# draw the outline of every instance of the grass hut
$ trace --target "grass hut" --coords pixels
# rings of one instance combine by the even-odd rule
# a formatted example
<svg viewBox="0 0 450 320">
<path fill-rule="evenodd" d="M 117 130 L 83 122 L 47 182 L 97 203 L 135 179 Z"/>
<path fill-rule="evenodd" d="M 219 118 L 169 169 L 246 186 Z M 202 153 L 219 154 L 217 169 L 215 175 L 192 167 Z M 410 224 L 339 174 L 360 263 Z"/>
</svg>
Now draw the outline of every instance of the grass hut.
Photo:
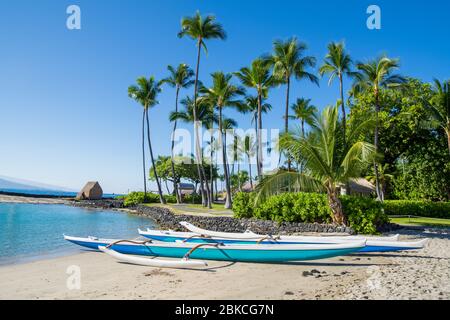
<svg viewBox="0 0 450 320">
<path fill-rule="evenodd" d="M 76 199 L 81 200 L 98 200 L 102 199 L 103 195 L 103 191 L 100 185 L 97 181 L 89 181 L 77 195 Z"/>
</svg>

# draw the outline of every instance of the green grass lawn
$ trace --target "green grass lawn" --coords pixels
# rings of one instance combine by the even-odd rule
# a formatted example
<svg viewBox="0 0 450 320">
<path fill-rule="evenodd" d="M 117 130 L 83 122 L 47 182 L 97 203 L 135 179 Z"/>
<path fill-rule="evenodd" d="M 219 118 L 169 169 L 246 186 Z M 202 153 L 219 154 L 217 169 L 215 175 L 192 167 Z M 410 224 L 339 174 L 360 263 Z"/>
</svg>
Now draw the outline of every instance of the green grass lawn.
<svg viewBox="0 0 450 320">
<path fill-rule="evenodd" d="M 430 218 L 422 217 L 418 218 L 412 217 L 411 218 L 407 217 L 400 217 L 402 218 L 396 217 L 394 218 L 390 217 L 391 222 L 394 223 L 401 225 L 416 226 L 420 226 L 441 227 L 450 227 L 450 219 L 444 219 Z"/>
<path fill-rule="evenodd" d="M 220 215 L 224 214 L 228 216 L 232 214 L 232 210 L 224 209 L 224 204 L 213 204 L 211 209 L 203 207 L 201 204 L 187 204 L 189 203 L 179 205 L 173 204 L 168 204 L 164 205 L 157 203 L 153 203 L 151 204 L 146 204 L 147 206 L 151 206 L 164 207 L 172 210 L 176 214 L 182 214 L 186 213 L 189 214 L 197 214 L 195 213 L 203 214 Z"/>
<path fill-rule="evenodd" d="M 211 210 L 222 211 L 226 211 L 226 209 L 224 209 L 224 205 L 222 204 L 214 204 L 216 203 L 212 204 L 212 209 L 206 208 L 199 204 L 187 204 L 187 207 L 200 210 L 204 210 L 208 211 Z"/>
</svg>

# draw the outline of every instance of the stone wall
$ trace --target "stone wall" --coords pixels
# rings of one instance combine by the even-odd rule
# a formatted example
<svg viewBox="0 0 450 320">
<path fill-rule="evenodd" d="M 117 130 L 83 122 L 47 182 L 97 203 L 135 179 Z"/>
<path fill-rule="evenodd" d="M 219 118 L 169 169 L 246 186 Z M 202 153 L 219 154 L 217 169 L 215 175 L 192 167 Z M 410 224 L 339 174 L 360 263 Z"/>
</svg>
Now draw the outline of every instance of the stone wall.
<svg viewBox="0 0 450 320">
<path fill-rule="evenodd" d="M 335 233 L 347 233 L 354 234 L 352 228 L 330 225 L 303 223 L 283 223 L 279 224 L 273 221 L 250 219 L 237 219 L 230 217 L 212 217 L 185 215 L 174 215 L 169 209 L 157 207 L 151 207 L 142 205 L 138 205 L 135 209 L 137 214 L 148 217 L 155 221 L 160 229 L 171 229 L 177 231 L 187 231 L 178 223 L 182 221 L 187 221 L 201 228 L 214 231 L 227 232 L 245 232 L 247 229 L 260 234 L 288 234 L 306 232 Z"/>
<path fill-rule="evenodd" d="M 279 223 L 272 221 L 252 219 L 237 219 L 230 217 L 195 216 L 191 215 L 174 215 L 171 210 L 166 208 L 137 205 L 139 206 L 126 208 L 138 215 L 145 216 L 155 221 L 159 229 L 171 229 L 177 231 L 187 231 L 178 223 L 182 221 L 187 221 L 201 228 L 214 231 L 227 232 L 245 232 L 247 229 L 260 234 L 289 234 L 310 232 L 327 233 L 344 233 L 353 234 L 355 233 L 351 228 L 339 226 L 314 223 L 303 223 L 287 222 Z M 104 200 L 95 200 L 71 201 L 71 205 L 79 207 L 107 209 L 124 209 L 123 200 L 102 199 Z M 394 224 L 387 224 L 378 229 L 379 232 L 390 232 L 403 228 Z"/>
<path fill-rule="evenodd" d="M 83 200 L 75 201 L 77 200 L 72 200 L 69 204 L 76 207 L 94 208 L 107 209 L 121 209 L 125 208 L 123 201 L 124 200 L 107 199 L 104 199 L 100 200 Z"/>
</svg>

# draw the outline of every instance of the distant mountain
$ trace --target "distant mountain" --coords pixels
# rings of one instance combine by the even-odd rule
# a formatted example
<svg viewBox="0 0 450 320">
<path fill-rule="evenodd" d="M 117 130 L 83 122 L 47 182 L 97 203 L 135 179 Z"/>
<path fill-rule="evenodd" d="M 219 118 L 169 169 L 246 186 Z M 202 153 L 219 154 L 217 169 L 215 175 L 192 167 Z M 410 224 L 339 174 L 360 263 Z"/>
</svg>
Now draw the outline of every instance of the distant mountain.
<svg viewBox="0 0 450 320">
<path fill-rule="evenodd" d="M 40 191 L 38 190 L 45 191 L 73 191 L 66 188 L 55 186 L 48 185 L 40 183 L 29 181 L 18 179 L 2 176 L 0 176 L 0 190 L 10 189 L 17 190 L 27 190 Z"/>
<path fill-rule="evenodd" d="M 3 189 L 10 189 L 29 190 L 35 190 L 37 187 L 25 184 L 10 181 L 0 178 L 0 190 Z"/>
</svg>

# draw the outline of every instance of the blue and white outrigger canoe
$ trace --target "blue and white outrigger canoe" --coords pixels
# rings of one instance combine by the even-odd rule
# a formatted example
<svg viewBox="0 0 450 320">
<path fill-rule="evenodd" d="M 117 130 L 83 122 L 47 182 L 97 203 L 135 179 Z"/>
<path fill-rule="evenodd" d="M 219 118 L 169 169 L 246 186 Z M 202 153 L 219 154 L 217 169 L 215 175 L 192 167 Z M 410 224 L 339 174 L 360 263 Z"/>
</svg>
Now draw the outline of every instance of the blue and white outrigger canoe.
<svg viewBox="0 0 450 320">
<path fill-rule="evenodd" d="M 254 244 L 275 245 L 285 245 L 308 244 L 318 245 L 325 244 L 342 244 L 367 240 L 365 247 L 361 248 L 360 252 L 386 252 L 391 251 L 414 250 L 423 248 L 428 239 L 413 241 L 398 241 L 398 235 L 387 237 L 372 237 L 350 236 L 268 236 L 260 235 L 247 231 L 243 233 L 228 233 L 211 231 L 198 228 L 187 222 L 181 222 L 182 225 L 193 232 L 180 232 L 155 230 L 147 229 L 146 231 L 138 229 L 140 235 L 153 240 L 167 242 L 207 243 L 244 244 L 250 245 Z"/>
<path fill-rule="evenodd" d="M 124 240 L 102 239 L 91 237 L 83 238 L 64 236 L 65 240 L 81 246 L 96 250 L 105 248 L 121 254 L 139 255 L 157 257 L 183 258 L 186 260 L 189 258 L 196 259 L 228 261 L 257 262 L 277 262 L 300 261 L 321 259 L 345 255 L 361 250 L 365 245 L 365 241 L 356 241 L 338 244 L 297 244 L 285 245 L 233 244 L 211 243 L 191 243 L 187 242 L 183 243 L 176 242 L 172 243 L 165 242 L 155 243 L 150 240 L 140 242 L 129 240 Z"/>
</svg>

